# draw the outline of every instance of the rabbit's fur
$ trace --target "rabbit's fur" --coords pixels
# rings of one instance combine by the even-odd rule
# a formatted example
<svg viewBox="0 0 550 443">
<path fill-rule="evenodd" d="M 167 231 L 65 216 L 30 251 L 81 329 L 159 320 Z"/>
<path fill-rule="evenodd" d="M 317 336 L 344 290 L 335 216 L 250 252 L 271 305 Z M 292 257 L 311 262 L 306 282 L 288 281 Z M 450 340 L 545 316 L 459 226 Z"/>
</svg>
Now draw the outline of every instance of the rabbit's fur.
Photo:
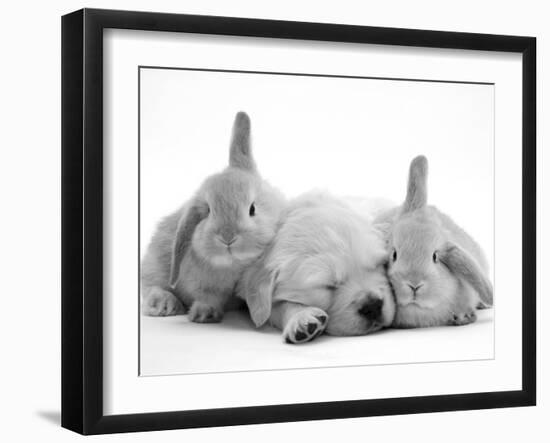
<svg viewBox="0 0 550 443">
<path fill-rule="evenodd" d="M 289 343 L 306 343 L 324 332 L 333 335 L 363 335 L 391 325 L 395 311 L 395 303 L 384 268 L 387 258 L 383 236 L 370 222 L 342 200 L 320 193 L 309 193 L 292 201 L 272 243 L 260 260 L 246 270 L 238 286 L 237 294 L 247 301 L 252 319 L 258 327 L 267 321 L 282 330 L 285 341 Z"/>
<path fill-rule="evenodd" d="M 388 275 L 396 297 L 397 311 L 394 322 L 394 327 L 415 327 L 468 324 L 476 320 L 476 306 L 490 307 L 493 303 L 493 292 L 492 285 L 488 277 L 488 263 L 481 248 L 471 236 L 460 227 L 448 216 L 440 211 L 436 207 L 427 205 L 427 180 L 428 164 L 425 156 L 418 156 L 411 162 L 408 183 L 407 195 L 403 205 L 385 212 L 376 218 L 375 223 L 386 231 L 389 254 Z"/>
<path fill-rule="evenodd" d="M 253 159 L 250 144 L 250 119 L 245 113 L 239 112 L 235 119 L 230 149 L 229 165 L 225 170 L 206 179 L 193 198 L 172 214 L 161 221 L 150 243 L 142 263 L 142 305 L 144 314 L 154 316 L 174 315 L 189 310 L 190 320 L 197 322 L 215 322 L 220 321 L 226 308 L 232 303 L 236 284 L 243 270 L 260 256 L 275 234 L 280 215 L 285 205 L 283 196 L 259 176 Z"/>
</svg>

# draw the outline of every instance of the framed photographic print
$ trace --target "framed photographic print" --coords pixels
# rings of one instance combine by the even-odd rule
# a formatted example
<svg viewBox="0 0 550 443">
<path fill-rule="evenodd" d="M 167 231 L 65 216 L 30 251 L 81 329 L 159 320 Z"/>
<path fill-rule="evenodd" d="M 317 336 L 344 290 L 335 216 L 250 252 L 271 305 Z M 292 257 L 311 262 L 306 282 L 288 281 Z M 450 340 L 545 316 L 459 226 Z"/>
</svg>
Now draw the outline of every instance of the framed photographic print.
<svg viewBox="0 0 550 443">
<path fill-rule="evenodd" d="M 536 253 L 535 38 L 236 18 L 84 9 L 62 17 L 62 223 L 62 426 L 84 434 L 92 434 L 535 405 L 536 397 Z"/>
</svg>

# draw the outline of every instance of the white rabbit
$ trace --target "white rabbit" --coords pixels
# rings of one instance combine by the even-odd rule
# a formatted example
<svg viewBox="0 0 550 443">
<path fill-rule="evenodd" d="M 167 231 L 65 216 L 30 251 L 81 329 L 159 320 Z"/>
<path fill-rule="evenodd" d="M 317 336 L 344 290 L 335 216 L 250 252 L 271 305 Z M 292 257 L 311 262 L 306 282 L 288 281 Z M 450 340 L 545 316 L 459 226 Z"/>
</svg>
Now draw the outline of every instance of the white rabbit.
<svg viewBox="0 0 550 443">
<path fill-rule="evenodd" d="M 217 322 L 222 319 L 224 311 L 232 302 L 236 284 L 244 268 L 260 256 L 275 234 L 280 215 L 285 205 L 283 196 L 259 176 L 251 153 L 250 136 L 250 120 L 246 113 L 241 112 L 236 115 L 230 148 L 229 166 L 223 171 L 207 178 L 191 200 L 186 203 L 178 210 L 161 221 L 152 239 L 142 263 L 142 306 L 144 315 L 163 316 L 184 313 L 189 306 L 189 319 L 196 322 Z"/>
<path fill-rule="evenodd" d="M 324 194 L 310 193 L 291 201 L 273 242 L 262 257 L 246 270 L 237 288 L 237 294 L 247 302 L 252 319 L 258 327 L 269 319 L 271 324 L 283 331 L 283 337 L 286 342 L 295 344 L 308 342 L 324 332 L 333 335 L 364 335 L 391 325 L 395 311 L 395 302 L 385 271 L 387 256 L 382 234 L 373 228 L 370 222 L 342 200 Z"/>
<path fill-rule="evenodd" d="M 418 156 L 411 162 L 409 174 L 407 194 L 403 205 L 383 213 L 376 218 L 375 223 L 387 232 L 389 255 L 388 275 L 396 297 L 397 309 L 393 327 L 418 327 L 442 325 L 462 325 L 476 321 L 476 306 L 490 307 L 493 303 L 493 292 L 492 285 L 488 277 L 488 263 L 481 248 L 472 237 L 456 224 L 451 218 L 432 206 L 427 206 L 427 176 L 428 164 L 425 156 Z"/>
</svg>

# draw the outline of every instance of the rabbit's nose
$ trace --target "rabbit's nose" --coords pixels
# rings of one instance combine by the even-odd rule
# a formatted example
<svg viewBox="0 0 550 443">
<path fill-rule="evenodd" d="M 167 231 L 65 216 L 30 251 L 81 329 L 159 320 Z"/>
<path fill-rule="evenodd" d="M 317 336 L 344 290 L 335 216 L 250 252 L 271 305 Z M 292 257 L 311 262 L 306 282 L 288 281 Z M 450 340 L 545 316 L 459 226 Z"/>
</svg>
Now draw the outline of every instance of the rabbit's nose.
<svg viewBox="0 0 550 443">
<path fill-rule="evenodd" d="M 222 241 L 225 245 L 229 246 L 235 242 L 237 238 L 235 237 L 237 236 L 230 236 L 228 237 L 222 236 Z"/>
<path fill-rule="evenodd" d="M 423 285 L 423 283 L 419 283 L 415 285 L 410 283 L 406 283 L 413 292 L 414 293 L 416 293 L 418 289 L 420 289 Z"/>
<path fill-rule="evenodd" d="M 359 310 L 359 313 L 367 319 L 367 320 L 372 321 L 378 320 L 381 316 L 383 304 L 383 300 L 379 298 L 375 298 L 371 296 L 367 300 Z"/>
<path fill-rule="evenodd" d="M 229 246 L 235 242 L 237 238 L 236 234 L 231 230 L 222 230 L 220 233 L 221 240 L 225 245 Z"/>
</svg>

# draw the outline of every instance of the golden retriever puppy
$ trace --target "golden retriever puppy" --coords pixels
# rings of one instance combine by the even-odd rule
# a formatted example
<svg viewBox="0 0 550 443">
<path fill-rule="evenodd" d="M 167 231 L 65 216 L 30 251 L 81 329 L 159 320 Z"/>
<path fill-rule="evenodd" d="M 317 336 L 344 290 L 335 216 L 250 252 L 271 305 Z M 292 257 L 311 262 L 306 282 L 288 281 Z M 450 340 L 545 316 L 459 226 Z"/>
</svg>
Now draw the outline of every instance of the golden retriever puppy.
<svg viewBox="0 0 550 443">
<path fill-rule="evenodd" d="M 342 336 L 365 335 L 392 324 L 395 313 L 395 302 L 385 271 L 387 257 L 382 236 L 371 224 L 369 220 L 344 201 L 321 193 L 310 193 L 296 199 L 290 203 L 281 225 L 272 243 L 260 260 L 246 270 L 237 287 L 237 295 L 246 300 L 253 321 L 258 327 L 268 321 L 283 332 L 283 338 L 288 343 L 304 343 L 312 340 L 324 332 L 331 335 Z"/>
</svg>

